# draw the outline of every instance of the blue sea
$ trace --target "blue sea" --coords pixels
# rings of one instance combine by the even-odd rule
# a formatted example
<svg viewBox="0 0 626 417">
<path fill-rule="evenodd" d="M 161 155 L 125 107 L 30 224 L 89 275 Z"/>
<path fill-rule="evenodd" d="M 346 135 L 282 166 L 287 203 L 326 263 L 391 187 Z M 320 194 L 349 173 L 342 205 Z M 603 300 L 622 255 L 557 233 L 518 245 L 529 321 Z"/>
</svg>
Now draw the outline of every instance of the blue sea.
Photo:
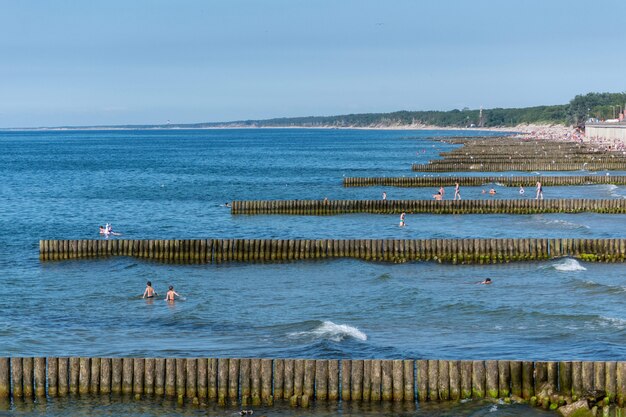
<svg viewBox="0 0 626 417">
<path fill-rule="evenodd" d="M 224 203 L 239 199 L 379 199 L 384 191 L 390 199 L 429 199 L 436 189 L 376 187 L 343 188 L 341 178 L 357 176 L 410 176 L 433 175 L 411 172 L 411 163 L 424 163 L 457 146 L 435 140 L 451 136 L 484 136 L 487 132 L 278 129 L 209 130 L 64 131 L 0 132 L 0 278 L 4 294 L 0 309 L 0 356 L 74 356 L 377 358 L 579 360 L 626 360 L 626 308 L 626 268 L 621 264 L 594 264 L 570 259 L 498 265 L 447 265 L 425 262 L 394 264 L 341 260 L 265 264 L 175 265 L 123 257 L 43 263 L 38 259 L 38 239 L 99 239 L 98 226 L 108 223 L 126 239 L 221 238 L 399 238 L 540 237 L 625 238 L 626 216 L 594 214 L 512 215 L 408 215 L 405 228 L 398 228 L 398 216 L 359 214 L 332 216 L 233 216 Z M 267 410 L 268 415 L 459 415 L 466 416 L 545 415 L 527 407 L 471 403 L 439 406 L 425 405 L 409 410 L 317 408 L 301 413 L 288 408 Z M 226 415 L 237 410 L 178 409 L 175 404 L 130 403 L 114 402 L 103 407 L 100 400 L 71 403 L 79 415 L 163 415 L 168 413 Z M 545 198 L 626 198 L 626 187 L 595 185 L 576 187 L 545 187 Z M 517 189 L 488 183 L 483 187 L 462 187 L 463 198 L 533 198 L 532 189 L 522 196 Z M 57 400 L 44 404 L 11 404 L 14 413 L 64 414 L 69 403 Z M 185 299 L 169 306 L 160 298 L 148 301 L 140 297 L 149 279 L 161 296 L 171 284 Z M 485 187 L 497 189 L 495 197 L 481 194 Z M 487 277 L 493 279 L 493 286 L 475 285 Z M 492 175 L 518 175 L 524 173 L 511 172 Z"/>
</svg>

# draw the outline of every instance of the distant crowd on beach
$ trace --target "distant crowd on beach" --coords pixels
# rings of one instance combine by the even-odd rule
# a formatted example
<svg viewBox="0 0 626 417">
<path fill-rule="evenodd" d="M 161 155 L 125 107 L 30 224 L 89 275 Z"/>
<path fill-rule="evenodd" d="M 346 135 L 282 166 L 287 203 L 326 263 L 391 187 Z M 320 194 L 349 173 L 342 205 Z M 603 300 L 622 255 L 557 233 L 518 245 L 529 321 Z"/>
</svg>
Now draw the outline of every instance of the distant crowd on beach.
<svg viewBox="0 0 626 417">
<path fill-rule="evenodd" d="M 601 151 L 618 152 L 626 154 L 626 144 L 622 141 L 618 139 L 603 139 L 587 137 L 583 131 L 578 128 L 574 128 L 560 125 L 542 126 L 529 125 L 527 126 L 519 126 L 515 129 L 521 132 L 513 136 L 517 138 L 547 140 L 556 141 L 567 141 L 587 144 Z"/>
</svg>

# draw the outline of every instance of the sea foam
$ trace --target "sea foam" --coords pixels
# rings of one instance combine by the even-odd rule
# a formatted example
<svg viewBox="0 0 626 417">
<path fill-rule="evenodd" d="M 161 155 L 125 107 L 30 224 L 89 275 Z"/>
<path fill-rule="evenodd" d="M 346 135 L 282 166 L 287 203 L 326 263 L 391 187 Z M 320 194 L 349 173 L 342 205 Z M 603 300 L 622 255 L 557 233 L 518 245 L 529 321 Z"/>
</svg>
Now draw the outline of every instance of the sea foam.
<svg viewBox="0 0 626 417">
<path fill-rule="evenodd" d="M 580 264 L 577 260 L 568 258 L 552 265 L 553 268 L 559 271 L 583 271 L 587 269 Z"/>
<path fill-rule="evenodd" d="M 331 321 L 323 321 L 320 325 L 313 329 L 308 331 L 296 332 L 290 333 L 289 336 L 294 337 L 305 337 L 309 336 L 318 339 L 325 339 L 337 342 L 344 340 L 347 338 L 351 338 L 363 341 L 367 340 L 367 335 L 355 327 L 344 324 L 337 324 Z"/>
</svg>

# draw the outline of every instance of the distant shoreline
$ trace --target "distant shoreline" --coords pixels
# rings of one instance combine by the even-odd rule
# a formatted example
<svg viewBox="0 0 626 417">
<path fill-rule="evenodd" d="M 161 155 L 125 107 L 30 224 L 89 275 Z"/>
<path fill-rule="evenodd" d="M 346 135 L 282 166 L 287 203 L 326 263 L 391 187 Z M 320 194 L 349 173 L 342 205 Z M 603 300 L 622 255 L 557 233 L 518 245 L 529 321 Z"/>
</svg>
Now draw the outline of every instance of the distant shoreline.
<svg viewBox="0 0 626 417">
<path fill-rule="evenodd" d="M 227 125 L 213 126 L 190 127 L 174 126 L 170 127 L 164 126 L 139 126 L 135 127 L 131 126 L 110 126 L 44 127 L 22 128 L 0 128 L 0 132 L 29 132 L 40 131 L 44 132 L 49 131 L 53 132 L 62 131 L 138 131 L 142 130 L 167 131 L 190 130 L 225 130 L 248 129 L 295 129 L 344 130 L 411 130 L 418 131 L 433 130 L 456 131 L 490 131 L 495 132 L 518 133 L 549 128 L 553 128 L 568 129 L 563 125 L 519 125 L 512 127 L 463 127 L 420 125 L 367 126 L 257 126 Z"/>
</svg>

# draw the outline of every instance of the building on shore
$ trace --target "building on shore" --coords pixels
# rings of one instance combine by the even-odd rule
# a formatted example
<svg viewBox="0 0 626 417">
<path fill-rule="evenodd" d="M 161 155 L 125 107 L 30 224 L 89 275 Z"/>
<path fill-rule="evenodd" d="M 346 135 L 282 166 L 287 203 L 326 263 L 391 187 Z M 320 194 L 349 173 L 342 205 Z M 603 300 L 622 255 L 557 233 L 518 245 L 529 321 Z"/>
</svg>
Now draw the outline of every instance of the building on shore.
<svg viewBox="0 0 626 417">
<path fill-rule="evenodd" d="M 602 142 L 611 142 L 616 144 L 626 145 L 626 122 L 623 121 L 619 122 L 615 122 L 611 123 L 607 122 L 593 123 L 587 123 L 585 126 L 585 138 L 587 141 Z"/>
</svg>

